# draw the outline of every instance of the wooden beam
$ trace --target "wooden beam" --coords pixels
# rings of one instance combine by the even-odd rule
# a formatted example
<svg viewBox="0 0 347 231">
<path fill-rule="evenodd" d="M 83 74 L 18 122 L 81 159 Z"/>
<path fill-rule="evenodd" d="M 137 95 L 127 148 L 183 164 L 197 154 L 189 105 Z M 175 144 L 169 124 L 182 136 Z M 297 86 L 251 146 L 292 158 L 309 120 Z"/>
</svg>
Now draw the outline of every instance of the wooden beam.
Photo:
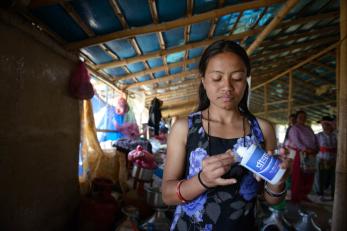
<svg viewBox="0 0 347 231">
<path fill-rule="evenodd" d="M 164 102 L 161 108 L 162 110 L 175 108 L 178 107 L 182 107 L 188 105 L 196 104 L 198 103 L 196 99 L 190 99 L 192 100 L 184 101 L 176 101 L 168 102 Z"/>
<path fill-rule="evenodd" d="M 340 43 L 336 43 L 331 45 L 330 46 L 318 53 L 303 61 L 295 65 L 286 71 L 285 71 L 274 77 L 269 80 L 266 81 L 261 84 L 258 85 L 252 88 L 252 91 L 255 90 L 260 87 L 277 79 L 287 74 L 289 74 L 289 72 L 295 70 L 300 67 L 313 60 L 316 59 L 321 56 L 333 49 L 335 49 L 338 45 Z"/>
<path fill-rule="evenodd" d="M 237 27 L 238 24 L 240 19 L 242 16 L 244 12 L 245 11 L 240 11 L 238 16 L 233 26 L 230 30 L 228 34 L 230 36 L 231 36 Z"/>
<path fill-rule="evenodd" d="M 129 28 L 126 20 L 119 5 L 118 6 L 118 2 L 115 0 L 109 0 L 109 4 L 110 4 L 116 16 L 124 29 Z M 107 42 L 106 40 L 105 42 Z"/>
<path fill-rule="evenodd" d="M 151 12 L 153 23 L 153 24 L 157 24 L 159 23 L 159 19 L 157 9 L 155 0 L 148 0 L 149 7 Z M 161 31 L 157 32 L 157 34 L 156 32 L 160 47 L 161 50 L 165 50 L 166 49 L 165 42 Z M 164 65 L 167 65 L 167 61 L 165 56 L 161 56 L 162 61 Z M 169 71 L 167 67 L 165 70 L 166 75 L 170 74 L 169 73 Z M 154 79 L 154 78 L 155 77 L 151 78 Z"/>
<path fill-rule="evenodd" d="M 191 106 L 187 107 L 178 109 L 168 110 L 161 111 L 163 117 L 165 118 L 175 116 L 177 115 L 190 113 L 196 110 L 196 107 L 194 106 Z"/>
<path fill-rule="evenodd" d="M 199 62 L 200 57 L 196 57 L 198 58 L 189 59 L 186 61 L 177 62 L 161 66 L 138 72 L 133 73 L 123 76 L 120 77 L 115 80 L 117 82 L 121 80 L 123 80 L 132 79 L 136 77 L 140 77 L 151 73 L 157 73 L 155 72 L 165 71 L 165 70 L 170 68 L 181 67 L 185 64 L 188 64 L 195 63 Z"/>
<path fill-rule="evenodd" d="M 335 195 L 333 204 L 332 231 L 344 230 L 346 226 L 345 210 L 344 209 L 347 205 L 347 153 L 347 121 L 346 117 L 347 113 L 347 53 L 347 0 L 339 0 L 340 10 L 340 45 L 338 53 L 339 55 L 339 61 L 338 59 L 339 67 L 338 73 L 339 83 L 338 108 L 338 141 L 337 146 L 336 169 L 335 171 L 336 173 Z"/>
<path fill-rule="evenodd" d="M 184 100 L 189 100 L 194 98 L 195 96 L 197 100 L 198 94 L 194 92 L 195 93 L 192 93 L 181 95 L 165 97 L 161 96 L 157 97 L 159 99 L 163 101 L 164 102 L 169 102 L 181 100 L 183 101 Z M 155 97 L 146 97 L 146 105 L 148 101 L 149 102 L 151 102 L 149 101 Z"/>
<path fill-rule="evenodd" d="M 150 10 L 152 18 L 154 24 L 158 24 L 159 22 L 158 14 L 155 0 L 148 0 L 148 3 Z"/>
<path fill-rule="evenodd" d="M 191 17 L 193 14 L 193 10 L 194 0 L 186 0 L 187 14 L 187 18 Z M 184 27 L 184 44 L 185 44 L 189 43 L 190 37 L 191 25 L 188 25 Z M 187 50 L 185 50 L 184 60 L 183 60 L 184 62 L 189 59 L 189 51 Z M 184 63 L 183 67 L 183 71 L 186 71 L 187 69 L 187 64 Z"/>
<path fill-rule="evenodd" d="M 207 46 L 213 42 L 221 39 L 232 40 L 238 40 L 243 38 L 243 37 L 255 35 L 259 33 L 264 27 L 259 27 L 259 28 L 240 33 L 234 35 L 226 36 L 219 36 L 213 39 L 207 40 L 200 42 L 195 42 L 163 51 L 152 52 L 148 54 L 137 57 L 130 58 L 119 61 L 113 61 L 98 65 L 97 69 L 109 68 L 113 67 L 117 67 L 130 64 L 130 63 L 134 63 L 149 59 L 167 55 L 170 54 L 183 51 L 190 49 Z M 310 16 L 308 17 L 281 23 L 280 26 L 287 25 L 294 25 L 298 23 L 304 22 L 308 22 L 312 20 L 317 20 L 317 18 L 329 18 L 338 15 L 336 11 L 331 13 L 323 14 L 315 16 Z"/>
<path fill-rule="evenodd" d="M 64 1 L 59 2 L 59 3 L 70 16 L 81 28 L 89 37 L 91 37 L 95 36 L 95 34 L 93 30 L 85 23 L 74 9 L 72 5 L 68 2 Z"/>
<path fill-rule="evenodd" d="M 182 94 L 186 94 L 197 93 L 198 91 L 198 87 L 196 86 L 191 86 L 189 87 L 176 90 L 172 90 L 160 93 L 156 93 L 151 95 L 152 98 L 157 97 L 167 97 L 176 96 Z"/>
<path fill-rule="evenodd" d="M 193 76 L 197 74 L 198 72 L 195 68 L 194 70 L 182 72 L 175 74 L 159 78 L 151 80 L 141 82 L 132 84 L 126 87 L 128 89 L 143 85 L 146 85 L 156 83 L 163 81 L 174 80 L 172 79 L 188 77 L 193 75 Z"/>
<path fill-rule="evenodd" d="M 312 103 L 309 104 L 297 105 L 292 108 L 302 109 L 310 107 L 313 107 L 323 105 L 328 105 L 336 103 L 336 100 L 328 100 L 328 101 Z M 287 112 L 288 108 L 282 108 L 284 109 L 280 109 L 272 110 L 268 111 L 268 113 Z M 265 114 L 265 110 L 264 112 L 259 112 L 253 114 L 258 115 Z"/>
<path fill-rule="evenodd" d="M 247 54 L 250 55 L 253 53 L 253 52 L 261 43 L 266 37 L 269 33 L 270 34 L 273 29 L 277 26 L 278 26 L 281 21 L 292 8 L 297 4 L 298 0 L 288 0 L 284 5 L 278 12 L 276 16 L 274 18 L 265 28 L 257 37 L 255 41 L 247 48 Z"/>
<path fill-rule="evenodd" d="M 210 39 L 212 38 L 215 31 L 218 20 L 218 18 L 215 18 L 211 20 L 210 19 L 211 23 L 210 29 L 208 33 L 208 38 Z"/>
<path fill-rule="evenodd" d="M 68 49 L 78 49 L 106 42 L 117 39 L 123 39 L 135 36 L 139 34 L 144 34 L 157 32 L 161 32 L 188 25 L 197 23 L 214 18 L 218 17 L 235 12 L 250 9 L 258 8 L 272 5 L 278 3 L 283 2 L 283 0 L 258 0 L 260 1 L 255 1 L 232 5 L 217 9 L 204 13 L 198 14 L 188 18 L 182 18 L 168 22 L 157 24 L 153 24 L 135 28 L 131 29 L 124 30 L 102 35 L 76 42 L 72 42 L 65 47 Z"/>
<path fill-rule="evenodd" d="M 254 35 L 260 32 L 262 28 L 258 28 L 256 29 L 237 34 L 229 36 L 219 36 L 212 39 L 209 39 L 198 42 L 194 42 L 173 48 L 169 48 L 165 50 L 153 52 L 143 55 L 125 59 L 118 61 L 113 61 L 98 65 L 97 68 L 100 69 L 115 67 L 117 67 L 150 59 L 162 56 L 166 56 L 170 54 L 196 48 L 208 46 L 210 44 L 218 40 L 222 39 L 231 40 L 235 40 L 243 38 L 245 36 L 249 35 Z"/>
<path fill-rule="evenodd" d="M 196 85 L 190 85 L 192 86 L 187 86 L 184 88 L 183 88 L 172 90 L 171 89 L 166 91 L 162 92 L 153 93 L 149 95 L 147 95 L 148 97 L 146 100 L 146 104 L 148 101 L 148 99 L 151 99 L 155 97 L 160 97 L 169 98 L 173 96 L 188 94 L 194 93 L 193 94 L 197 93 L 198 89 L 198 86 Z"/>
<path fill-rule="evenodd" d="M 264 8 L 257 19 L 252 25 L 250 28 L 252 29 L 256 28 L 259 22 L 263 17 L 268 9 L 268 7 L 264 7 Z M 250 37 L 247 36 L 243 38 L 241 42 L 242 46 L 246 45 L 245 44 L 244 45 L 245 41 Z"/>
<path fill-rule="evenodd" d="M 187 106 L 191 106 L 196 107 L 198 103 L 198 101 L 194 99 L 194 100 L 185 101 L 181 101 L 173 103 L 170 103 L 162 106 L 161 109 L 161 110 L 165 110 L 182 108 Z"/>
<path fill-rule="evenodd" d="M 166 90 L 170 91 L 172 89 L 176 89 L 174 90 L 185 88 L 185 87 L 198 86 L 200 83 L 200 81 L 196 79 L 192 79 L 194 80 L 186 80 L 182 82 L 175 83 L 171 83 L 164 87 L 159 87 L 154 90 Z"/>
</svg>

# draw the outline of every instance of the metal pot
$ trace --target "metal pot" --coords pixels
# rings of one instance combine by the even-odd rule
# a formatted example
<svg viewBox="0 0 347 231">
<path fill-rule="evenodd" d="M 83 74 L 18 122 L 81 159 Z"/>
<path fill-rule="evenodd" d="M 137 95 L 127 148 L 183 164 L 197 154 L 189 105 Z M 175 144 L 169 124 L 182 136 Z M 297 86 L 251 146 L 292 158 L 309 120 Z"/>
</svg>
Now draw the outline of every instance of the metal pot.
<svg viewBox="0 0 347 231">
<path fill-rule="evenodd" d="M 279 210 L 274 209 L 270 207 L 269 209 L 272 213 L 271 214 L 268 218 L 264 219 L 263 224 L 263 228 L 262 226 L 261 231 L 268 231 L 272 230 L 285 231 L 293 230 L 293 228 L 291 224 L 287 221 L 283 215 L 283 212 Z"/>
<path fill-rule="evenodd" d="M 154 171 L 153 169 L 145 169 L 140 167 L 135 164 L 134 164 L 132 169 L 131 176 L 137 179 L 137 180 L 148 181 L 152 180 L 152 178 Z"/>
<path fill-rule="evenodd" d="M 317 226 L 313 220 L 313 217 L 317 217 L 317 216 L 314 212 L 310 211 L 299 211 L 300 217 L 301 215 L 301 220 L 295 224 L 295 229 L 299 231 L 321 231 L 321 229 Z"/>
<path fill-rule="evenodd" d="M 163 202 L 162 198 L 162 194 L 159 188 L 157 187 L 150 187 L 145 189 L 146 201 L 149 205 L 155 208 L 167 208 L 167 205 Z"/>
</svg>

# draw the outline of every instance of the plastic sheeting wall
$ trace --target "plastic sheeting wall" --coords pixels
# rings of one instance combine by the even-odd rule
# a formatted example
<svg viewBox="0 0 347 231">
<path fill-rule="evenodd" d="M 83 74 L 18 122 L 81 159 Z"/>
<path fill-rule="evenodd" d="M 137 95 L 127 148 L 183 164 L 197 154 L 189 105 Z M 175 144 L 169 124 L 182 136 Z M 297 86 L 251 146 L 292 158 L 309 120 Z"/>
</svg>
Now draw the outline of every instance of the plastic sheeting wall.
<svg viewBox="0 0 347 231">
<path fill-rule="evenodd" d="M 34 231 L 43 230 L 47 231 L 56 230 L 74 230 L 74 224 L 78 210 L 79 196 L 78 169 L 78 151 L 80 128 L 78 101 L 69 97 L 67 92 L 68 80 L 74 64 L 55 53 L 50 49 L 14 27 L 6 24 L 0 20 L 0 112 L 0 230 L 24 230 Z"/>
</svg>

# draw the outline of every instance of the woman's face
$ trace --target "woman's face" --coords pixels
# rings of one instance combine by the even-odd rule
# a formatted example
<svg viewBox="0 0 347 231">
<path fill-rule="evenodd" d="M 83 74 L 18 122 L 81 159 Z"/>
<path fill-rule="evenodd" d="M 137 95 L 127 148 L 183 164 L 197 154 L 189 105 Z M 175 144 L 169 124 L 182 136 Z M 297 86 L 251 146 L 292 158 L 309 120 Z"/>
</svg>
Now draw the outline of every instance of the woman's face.
<svg viewBox="0 0 347 231">
<path fill-rule="evenodd" d="M 244 63 L 241 58 L 237 55 L 233 53 L 229 52 L 225 52 L 216 55 L 209 60 L 205 73 L 205 75 L 202 80 L 208 97 L 210 101 L 210 103 L 218 107 L 229 110 L 232 109 L 236 109 L 244 94 L 246 86 L 246 67 Z"/>
<path fill-rule="evenodd" d="M 328 121 L 321 121 L 321 124 L 324 131 L 328 133 L 332 132 L 333 130 L 332 122 Z"/>
<path fill-rule="evenodd" d="M 306 123 L 306 114 L 304 113 L 299 113 L 297 116 L 296 123 L 297 121 L 297 123 L 302 125 Z"/>
</svg>

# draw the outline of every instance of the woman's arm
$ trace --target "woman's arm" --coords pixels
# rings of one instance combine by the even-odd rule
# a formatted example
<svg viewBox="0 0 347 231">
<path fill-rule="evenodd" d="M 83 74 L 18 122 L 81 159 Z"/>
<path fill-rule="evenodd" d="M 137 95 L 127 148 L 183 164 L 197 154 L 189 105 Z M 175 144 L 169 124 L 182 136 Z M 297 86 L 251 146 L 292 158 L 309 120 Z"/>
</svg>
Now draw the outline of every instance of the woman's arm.
<svg viewBox="0 0 347 231">
<path fill-rule="evenodd" d="M 168 205 L 175 205 L 183 202 L 178 198 L 176 192 L 176 188 L 178 183 L 183 177 L 185 169 L 186 147 L 188 128 L 188 123 L 186 119 L 182 119 L 177 121 L 172 128 L 168 138 L 167 156 L 166 157 L 162 186 L 162 193 L 163 201 Z M 183 182 L 180 186 L 180 192 L 183 198 L 189 201 L 195 198 L 206 190 L 200 183 L 196 175 L 190 179 Z"/>
<path fill-rule="evenodd" d="M 271 123 L 265 120 L 261 119 L 257 119 L 260 126 L 262 130 L 265 142 L 265 148 L 269 153 L 273 153 L 276 147 L 276 138 L 274 129 Z M 268 185 L 268 189 L 274 193 L 278 193 L 282 192 L 285 188 L 284 182 L 285 182 L 286 177 L 284 176 L 280 181 L 278 184 L 274 185 L 267 183 Z M 272 205 L 280 203 L 284 198 L 286 196 L 284 195 L 281 197 L 274 197 L 265 191 L 264 192 L 264 197 L 267 202 Z M 281 168 L 286 168 L 290 165 L 286 162 L 288 161 L 283 161 L 282 164 Z"/>
<path fill-rule="evenodd" d="M 210 188 L 220 185 L 228 185 L 236 183 L 236 179 L 225 179 L 221 177 L 229 170 L 232 163 L 234 163 L 234 159 L 230 152 L 230 150 L 225 153 L 205 157 L 202 162 L 202 169 L 200 173 L 200 181 L 198 177 L 198 174 L 187 180 L 180 182 L 184 175 L 185 167 L 187 134 L 188 130 L 188 124 L 186 120 L 180 120 L 175 123 L 169 136 L 168 142 L 167 157 L 165 165 L 162 188 L 163 200 L 167 205 L 173 205 L 185 202 L 178 197 L 177 188 L 178 188 L 181 195 L 187 202 L 194 199 L 201 194 L 206 191 L 207 187 Z"/>
</svg>

